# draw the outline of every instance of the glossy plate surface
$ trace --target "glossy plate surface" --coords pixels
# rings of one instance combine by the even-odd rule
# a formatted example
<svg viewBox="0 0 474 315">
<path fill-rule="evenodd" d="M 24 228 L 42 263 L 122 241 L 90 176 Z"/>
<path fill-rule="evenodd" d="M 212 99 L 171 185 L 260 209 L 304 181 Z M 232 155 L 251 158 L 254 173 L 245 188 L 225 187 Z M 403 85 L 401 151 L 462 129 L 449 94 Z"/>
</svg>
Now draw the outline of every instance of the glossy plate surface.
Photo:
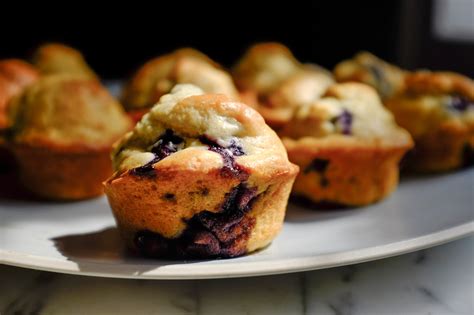
<svg viewBox="0 0 474 315">
<path fill-rule="evenodd" d="M 474 169 L 470 169 L 443 175 L 403 178 L 397 191 L 389 199 L 374 205 L 356 209 L 317 211 L 290 203 L 283 230 L 276 240 L 266 249 L 248 256 L 225 260 L 201 261 L 168 261 L 144 259 L 131 256 L 123 250 L 106 198 L 70 203 L 27 201 L 4 198 L 0 200 L 0 258 L 3 263 L 30 268 L 84 275 L 124 278 L 171 279 L 224 278 L 284 273 L 337 266 L 387 257 L 446 242 L 474 232 Z"/>
</svg>

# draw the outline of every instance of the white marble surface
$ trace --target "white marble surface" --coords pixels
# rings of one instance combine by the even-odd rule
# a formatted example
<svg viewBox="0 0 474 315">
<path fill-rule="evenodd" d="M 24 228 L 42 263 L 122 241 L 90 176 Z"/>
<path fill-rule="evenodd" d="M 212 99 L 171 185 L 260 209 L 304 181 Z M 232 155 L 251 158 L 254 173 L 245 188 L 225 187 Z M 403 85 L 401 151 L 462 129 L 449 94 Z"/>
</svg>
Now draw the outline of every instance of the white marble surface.
<svg viewBox="0 0 474 315">
<path fill-rule="evenodd" d="M 439 315 L 462 314 L 474 314 L 474 236 L 426 250 L 397 257 L 350 266 L 295 274 L 239 279 L 182 281 L 125 280 L 85 277 L 42 272 L 0 265 L 0 314 L 118 314 L 316 314 L 320 315 L 423 314 Z"/>
</svg>

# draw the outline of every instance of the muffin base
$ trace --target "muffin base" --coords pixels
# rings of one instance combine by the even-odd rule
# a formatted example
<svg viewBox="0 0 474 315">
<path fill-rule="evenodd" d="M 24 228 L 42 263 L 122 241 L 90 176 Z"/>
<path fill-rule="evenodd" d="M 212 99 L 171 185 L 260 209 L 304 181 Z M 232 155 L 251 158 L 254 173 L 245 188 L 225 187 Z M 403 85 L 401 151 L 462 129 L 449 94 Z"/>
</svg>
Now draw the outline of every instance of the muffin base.
<svg viewBox="0 0 474 315">
<path fill-rule="evenodd" d="M 158 169 L 153 177 L 136 176 L 130 171 L 112 178 L 105 183 L 105 190 L 120 232 L 128 247 L 133 251 L 149 257 L 198 259 L 209 258 L 227 258 L 240 256 L 266 246 L 276 237 L 282 226 L 290 190 L 297 171 L 295 166 L 289 170 L 260 181 L 252 178 L 232 177 L 224 176 L 221 169 L 215 170 L 205 173 L 182 170 L 177 172 L 169 169 Z"/>
<path fill-rule="evenodd" d="M 466 128 L 457 128 L 458 126 L 447 124 L 429 134 L 415 140 L 415 148 L 407 161 L 407 169 L 418 172 L 441 172 L 453 170 L 465 166 L 473 165 L 474 161 L 473 157 L 474 147 L 474 130 L 470 136 Z"/>
<path fill-rule="evenodd" d="M 392 147 L 375 147 L 351 146 L 313 148 L 302 146 L 287 146 L 290 161 L 300 166 L 301 171 L 296 180 L 291 194 L 306 198 L 315 203 L 336 204 L 343 206 L 363 206 L 377 201 L 387 196 L 396 189 L 399 177 L 399 163 L 404 154 L 412 146 Z"/>
<path fill-rule="evenodd" d="M 25 145 L 13 145 L 12 150 L 18 162 L 21 183 L 29 190 L 38 196 L 47 199 L 70 200 L 75 200 L 91 198 L 103 194 L 103 189 L 102 182 L 112 174 L 112 168 L 109 149 L 105 149 L 93 151 L 92 150 L 81 152 L 69 152 L 60 149 L 41 147 L 36 147 Z"/>
</svg>

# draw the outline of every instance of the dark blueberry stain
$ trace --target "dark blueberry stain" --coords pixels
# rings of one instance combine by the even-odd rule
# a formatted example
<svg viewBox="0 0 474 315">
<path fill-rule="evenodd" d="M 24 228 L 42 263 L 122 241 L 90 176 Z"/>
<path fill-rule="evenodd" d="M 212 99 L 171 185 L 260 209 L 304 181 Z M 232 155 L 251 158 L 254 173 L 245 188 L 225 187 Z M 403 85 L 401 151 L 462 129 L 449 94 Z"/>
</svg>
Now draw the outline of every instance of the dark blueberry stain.
<svg viewBox="0 0 474 315">
<path fill-rule="evenodd" d="M 255 188 L 248 188 L 245 183 L 241 183 L 228 192 L 218 212 L 203 211 L 195 215 L 190 219 L 186 221 L 187 227 L 179 237 L 175 238 L 166 238 L 157 233 L 149 231 L 141 231 L 136 234 L 135 239 L 135 244 L 142 255 L 150 257 L 171 258 L 201 259 L 204 258 L 229 258 L 239 256 L 246 253 L 246 242 L 255 223 L 255 219 L 251 218 L 245 215 L 251 210 L 253 204 L 258 198 L 257 192 Z"/>
<path fill-rule="evenodd" d="M 194 259 L 205 258 L 227 258 L 239 256 L 246 253 L 246 244 L 256 220 L 246 215 L 251 209 L 253 204 L 258 197 L 256 188 L 249 188 L 245 182 L 249 176 L 249 172 L 235 161 L 235 157 L 246 154 L 234 138 L 226 148 L 207 135 L 199 136 L 200 142 L 207 146 L 210 151 L 217 153 L 222 157 L 224 164 L 221 170 L 221 176 L 240 179 L 240 184 L 236 186 L 227 193 L 218 212 L 202 211 L 186 221 L 186 227 L 180 236 L 173 238 L 167 238 L 157 233 L 146 230 L 137 232 L 134 241 L 136 247 L 141 254 L 149 257 Z M 151 177 L 156 176 L 153 168 L 153 164 L 180 150 L 178 145 L 184 142 L 182 138 L 173 134 L 172 130 L 167 130 L 150 149 L 155 155 L 155 159 L 143 166 L 132 170 L 133 174 Z M 175 195 L 167 193 L 162 198 L 172 201 L 176 201 Z M 209 194 L 209 188 L 204 188 L 198 192 L 205 197 Z"/>
<path fill-rule="evenodd" d="M 310 164 L 304 169 L 304 173 L 308 173 L 312 171 L 315 171 L 321 173 L 325 172 L 330 162 L 330 161 L 325 159 L 315 158 L 316 159 L 312 160 Z"/>
<path fill-rule="evenodd" d="M 224 147 L 217 143 L 218 142 L 205 135 L 199 137 L 199 141 L 207 146 L 210 151 L 220 154 L 223 160 L 224 165 L 222 169 L 222 175 L 226 177 L 241 177 L 241 175 L 245 175 L 246 173 L 242 166 L 241 166 L 235 162 L 235 156 L 241 156 L 245 154 L 241 146 L 237 144 L 236 140 L 231 140 L 229 147 Z M 241 178 L 243 180 L 247 178 Z"/>
<path fill-rule="evenodd" d="M 165 200 L 172 201 L 176 201 L 176 198 L 174 194 L 172 193 L 167 193 L 163 195 L 163 197 Z"/>
<path fill-rule="evenodd" d="M 161 135 L 156 143 L 152 144 L 151 151 L 153 153 L 161 160 L 178 151 L 178 145 L 184 142 L 184 139 L 174 134 L 172 130 L 168 129 Z"/>
<path fill-rule="evenodd" d="M 331 120 L 332 123 L 341 127 L 341 133 L 345 135 L 351 135 L 351 131 L 353 119 L 353 115 L 347 110 L 345 108 L 342 113 Z"/>
<path fill-rule="evenodd" d="M 316 172 L 320 174 L 320 183 L 321 187 L 328 187 L 329 185 L 329 180 L 326 178 L 325 173 L 326 170 L 329 165 L 330 161 L 325 159 L 316 158 L 305 168 L 303 172 L 307 174 L 310 172 Z"/>
<path fill-rule="evenodd" d="M 133 169 L 129 172 L 133 175 L 141 177 L 147 177 L 152 178 L 156 176 L 156 173 L 154 167 L 153 169 L 153 165 L 159 161 L 160 161 L 160 159 L 156 157 L 144 165 Z"/>
<path fill-rule="evenodd" d="M 142 166 L 135 168 L 131 170 L 131 174 L 142 177 L 147 177 L 151 178 L 156 176 L 156 173 L 153 167 L 154 164 L 174 153 L 178 151 L 179 149 L 178 145 L 184 142 L 184 139 L 174 134 L 172 130 L 167 129 L 151 147 L 151 152 L 155 155 L 154 159 Z"/>
<path fill-rule="evenodd" d="M 457 96 L 452 96 L 447 106 L 450 108 L 459 112 L 463 112 L 467 110 L 470 107 L 474 107 L 474 102 L 467 99 L 463 97 Z"/>
</svg>

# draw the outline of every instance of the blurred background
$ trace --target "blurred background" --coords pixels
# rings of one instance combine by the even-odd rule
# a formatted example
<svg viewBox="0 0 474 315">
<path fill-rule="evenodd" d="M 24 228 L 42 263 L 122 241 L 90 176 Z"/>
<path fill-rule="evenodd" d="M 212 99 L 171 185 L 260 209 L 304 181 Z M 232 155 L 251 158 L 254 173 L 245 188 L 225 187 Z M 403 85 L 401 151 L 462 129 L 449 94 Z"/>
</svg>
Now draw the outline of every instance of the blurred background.
<svg viewBox="0 0 474 315">
<path fill-rule="evenodd" d="M 105 79 L 118 79 L 127 77 L 146 60 L 179 47 L 190 46 L 195 47 L 226 66 L 232 65 L 248 46 L 258 41 L 279 41 L 288 46 L 301 61 L 317 63 L 331 69 L 338 62 L 361 50 L 368 50 L 385 59 L 408 69 L 421 68 L 456 71 L 474 77 L 474 0 L 332 1 L 311 1 L 303 2 L 293 1 L 276 2 L 212 1 L 208 3 L 197 1 L 186 3 L 176 1 L 139 3 L 114 4 L 113 8 L 106 10 L 76 2 L 64 2 L 56 8 L 63 13 L 46 13 L 29 5 L 10 9 L 2 4 L 0 58 L 15 57 L 29 58 L 35 47 L 44 42 L 62 42 L 81 50 L 92 67 Z M 23 12 L 27 9 L 35 16 L 26 18 Z"/>
</svg>

